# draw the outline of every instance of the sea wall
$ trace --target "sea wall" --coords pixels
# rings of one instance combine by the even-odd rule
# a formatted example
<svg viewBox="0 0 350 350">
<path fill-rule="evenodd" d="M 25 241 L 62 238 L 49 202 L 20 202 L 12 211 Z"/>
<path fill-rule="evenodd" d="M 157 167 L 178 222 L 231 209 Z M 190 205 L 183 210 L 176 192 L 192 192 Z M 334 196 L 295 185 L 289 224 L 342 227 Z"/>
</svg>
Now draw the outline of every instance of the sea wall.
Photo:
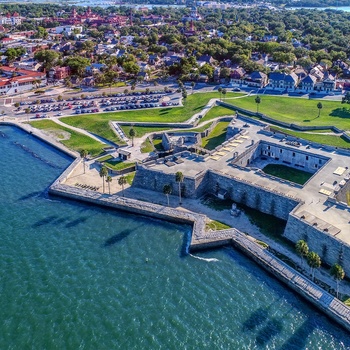
<svg viewBox="0 0 350 350">
<path fill-rule="evenodd" d="M 165 185 L 171 185 L 173 195 L 179 195 L 179 184 L 175 180 L 175 174 L 169 174 L 158 170 L 154 170 L 141 165 L 137 165 L 137 170 L 133 182 L 133 186 L 162 193 Z M 196 189 L 200 184 L 200 180 L 198 183 L 193 177 L 185 176 L 183 182 L 180 184 L 182 196 L 189 198 L 196 198 Z"/>
<path fill-rule="evenodd" d="M 232 238 L 232 244 L 241 251 L 282 282 L 288 286 L 317 308 L 323 312 L 329 317 L 350 332 L 350 308 L 345 305 L 336 298 L 321 288 L 304 276 L 267 251 L 263 249 L 256 244 L 252 242 L 236 230 Z"/>
<path fill-rule="evenodd" d="M 284 236 L 291 241 L 295 243 L 299 240 L 306 240 L 310 250 L 317 252 L 320 256 L 322 261 L 330 266 L 331 266 L 335 263 L 339 263 L 344 269 L 346 275 L 350 277 L 350 246 L 337 238 L 300 218 L 291 213 L 288 218 L 287 224 L 284 232 Z"/>
<path fill-rule="evenodd" d="M 273 215 L 283 220 L 287 220 L 290 212 L 295 208 L 300 201 L 296 198 L 283 195 L 283 194 L 260 187 L 250 182 L 235 178 L 231 176 L 217 172 L 210 171 L 208 180 L 207 181 L 209 190 L 217 189 L 218 187 L 227 191 L 227 196 L 234 201 L 267 214 Z"/>
<path fill-rule="evenodd" d="M 0 121 L 0 125 L 6 125 L 19 128 L 25 132 L 30 134 L 37 138 L 62 152 L 70 157 L 74 159 L 75 158 L 80 156 L 77 152 L 70 150 L 62 144 L 63 143 L 58 142 L 49 136 L 43 133 L 41 130 L 34 128 L 29 124 L 20 123 L 7 121 Z"/>
</svg>

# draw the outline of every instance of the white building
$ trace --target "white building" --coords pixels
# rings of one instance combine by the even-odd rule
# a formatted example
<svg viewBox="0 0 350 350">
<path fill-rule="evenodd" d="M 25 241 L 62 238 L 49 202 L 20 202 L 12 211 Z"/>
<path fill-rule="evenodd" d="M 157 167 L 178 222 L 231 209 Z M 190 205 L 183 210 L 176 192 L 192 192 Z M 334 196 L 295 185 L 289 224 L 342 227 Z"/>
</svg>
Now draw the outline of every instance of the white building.
<svg viewBox="0 0 350 350">
<path fill-rule="evenodd" d="M 0 69 L 0 95 L 12 95 L 29 91 L 34 88 L 46 86 L 47 82 L 45 73 L 27 70 L 10 67 L 2 66 Z"/>
</svg>

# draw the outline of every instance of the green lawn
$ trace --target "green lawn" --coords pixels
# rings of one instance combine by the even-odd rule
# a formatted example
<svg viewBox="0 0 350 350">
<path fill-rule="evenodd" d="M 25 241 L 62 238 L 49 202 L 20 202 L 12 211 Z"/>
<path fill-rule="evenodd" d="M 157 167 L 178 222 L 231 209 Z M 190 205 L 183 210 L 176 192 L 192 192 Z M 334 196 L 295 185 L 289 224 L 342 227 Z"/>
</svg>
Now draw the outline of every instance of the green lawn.
<svg viewBox="0 0 350 350">
<path fill-rule="evenodd" d="M 171 107 L 154 109 L 136 110 L 116 112 L 82 115 L 61 118 L 61 120 L 69 125 L 84 129 L 119 144 L 121 142 L 113 132 L 108 124 L 109 121 L 148 122 L 183 122 L 189 119 L 194 114 L 202 110 L 206 105 L 210 99 L 219 97 L 217 92 L 211 92 L 209 93 L 199 93 L 188 96 L 183 107 Z M 229 96 L 236 96 L 238 95 L 230 92 Z"/>
<path fill-rule="evenodd" d="M 141 147 L 141 153 L 148 153 L 152 152 L 154 148 L 153 149 L 153 145 L 148 137 L 147 138 L 142 144 Z"/>
<path fill-rule="evenodd" d="M 116 160 L 108 159 L 102 162 L 102 163 L 112 170 L 116 170 L 117 171 L 125 169 L 131 167 L 135 165 L 135 162 L 125 162 L 120 160 Z"/>
<path fill-rule="evenodd" d="M 346 106 L 337 101 L 317 100 L 319 99 L 312 100 L 301 98 L 292 98 L 276 96 L 261 95 L 261 102 L 259 106 L 259 112 L 267 115 L 277 120 L 289 123 L 295 123 L 299 125 L 312 126 L 316 125 L 327 126 L 335 126 L 341 129 L 350 130 L 350 109 Z M 255 96 L 250 96 L 248 97 L 232 100 L 227 102 L 235 106 L 256 112 Z M 317 104 L 321 101 L 323 106 L 323 107 L 319 118 Z"/>
<path fill-rule="evenodd" d="M 153 139 L 153 141 L 152 141 L 154 146 L 157 151 L 164 151 L 162 144 L 162 139 Z"/>
<path fill-rule="evenodd" d="M 218 122 L 217 124 L 208 136 L 204 138 L 202 138 L 202 147 L 211 150 L 215 148 L 224 142 L 226 138 L 226 133 L 229 122 Z"/>
<path fill-rule="evenodd" d="M 228 115 L 235 115 L 235 111 L 231 109 L 225 107 L 219 106 L 213 106 L 208 112 L 201 120 L 200 122 L 202 122 L 214 119 L 215 118 Z M 229 103 L 233 103 L 233 101 L 229 101 Z"/>
<path fill-rule="evenodd" d="M 215 230 L 223 230 L 231 228 L 230 226 L 223 223 L 219 221 L 213 220 L 212 220 L 206 224 L 206 230 L 210 230 L 208 229 Z"/>
<path fill-rule="evenodd" d="M 296 183 L 302 185 L 306 183 L 312 176 L 314 174 L 298 169 L 297 169 L 280 164 L 269 164 L 262 169 L 262 170 L 267 174 Z"/>
<path fill-rule="evenodd" d="M 44 130 L 50 133 L 63 144 L 70 149 L 79 152 L 82 150 L 87 150 L 89 154 L 94 157 L 102 153 L 105 146 L 106 148 L 106 144 L 99 143 L 99 142 L 87 136 L 70 129 L 62 126 L 50 120 L 39 120 L 35 121 L 29 122 L 29 124 L 38 129 Z"/>
<path fill-rule="evenodd" d="M 124 176 L 126 177 L 127 183 L 131 186 L 135 176 L 136 172 L 132 172 L 130 173 L 129 173 L 125 175 Z"/>
<path fill-rule="evenodd" d="M 350 142 L 346 139 L 344 137 L 340 137 L 335 135 L 331 135 L 321 134 L 303 132 L 293 131 L 287 129 L 276 127 L 274 125 L 273 130 L 280 131 L 286 134 L 293 136 L 313 142 L 321 144 L 344 148 L 350 148 Z"/>
<path fill-rule="evenodd" d="M 168 130 L 169 128 L 156 127 L 150 126 L 133 126 L 134 131 L 135 129 L 136 135 L 135 137 L 138 138 L 144 136 L 145 134 L 158 132 L 161 131 Z M 129 132 L 131 128 L 131 126 L 121 126 L 122 129 L 127 136 L 128 138 L 129 136 Z"/>
</svg>

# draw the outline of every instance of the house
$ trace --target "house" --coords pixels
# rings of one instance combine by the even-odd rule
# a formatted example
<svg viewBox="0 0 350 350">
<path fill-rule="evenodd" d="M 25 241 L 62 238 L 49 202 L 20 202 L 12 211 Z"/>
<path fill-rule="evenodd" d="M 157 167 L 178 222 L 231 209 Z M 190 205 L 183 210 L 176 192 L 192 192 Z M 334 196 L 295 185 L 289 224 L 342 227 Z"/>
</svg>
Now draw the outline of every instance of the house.
<svg viewBox="0 0 350 350">
<path fill-rule="evenodd" d="M 150 55 L 149 55 L 148 59 L 148 63 L 151 65 L 155 65 L 159 59 L 158 55 L 156 54 L 152 54 Z"/>
<path fill-rule="evenodd" d="M 70 75 L 70 68 L 68 67 L 55 67 L 51 68 L 48 74 L 50 79 L 52 79 L 59 80 L 64 79 Z"/>
<path fill-rule="evenodd" d="M 317 81 L 317 78 L 314 76 L 309 74 L 301 80 L 299 86 L 300 90 L 307 92 L 312 91 L 315 89 L 315 85 Z"/>
<path fill-rule="evenodd" d="M 233 84 L 241 84 L 243 83 L 243 79 L 246 73 L 244 69 L 240 67 L 236 68 L 231 71 L 230 79 L 230 82 Z"/>
<path fill-rule="evenodd" d="M 336 88 L 336 80 L 332 75 L 328 75 L 327 73 L 327 75 L 322 82 L 321 89 L 321 91 L 328 92 L 326 93 L 334 91 Z"/>
<path fill-rule="evenodd" d="M 299 80 L 297 75 L 294 73 L 290 74 L 273 72 L 269 74 L 269 87 L 273 89 L 280 90 L 294 90 L 297 85 Z"/>
<path fill-rule="evenodd" d="M 254 71 L 244 79 L 245 84 L 250 87 L 264 88 L 268 83 L 268 78 L 266 74 L 262 72 L 256 71 Z"/>
<path fill-rule="evenodd" d="M 117 150 L 118 156 L 122 161 L 130 159 L 131 155 L 131 152 L 128 151 L 124 149 L 120 148 Z"/>
<path fill-rule="evenodd" d="M 200 67 L 204 65 L 204 64 L 208 64 L 212 65 L 215 61 L 213 57 L 210 55 L 202 55 L 202 56 L 198 58 L 197 62 Z"/>
</svg>

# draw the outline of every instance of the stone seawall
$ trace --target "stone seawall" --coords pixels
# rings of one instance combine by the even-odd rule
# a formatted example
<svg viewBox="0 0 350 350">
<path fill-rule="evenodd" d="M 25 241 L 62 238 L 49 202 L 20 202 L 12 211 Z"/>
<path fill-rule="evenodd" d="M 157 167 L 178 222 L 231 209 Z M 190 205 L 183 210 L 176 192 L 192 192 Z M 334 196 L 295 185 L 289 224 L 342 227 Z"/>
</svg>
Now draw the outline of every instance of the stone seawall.
<svg viewBox="0 0 350 350">
<path fill-rule="evenodd" d="M 27 133 L 30 134 L 53 147 L 59 150 L 65 154 L 72 158 L 76 158 L 80 155 L 76 152 L 72 151 L 65 147 L 64 145 L 45 134 L 40 130 L 32 127 L 30 124 L 19 123 L 15 122 L 5 121 L 0 121 L 0 125 L 6 125 L 18 128 Z"/>
<path fill-rule="evenodd" d="M 193 225 L 193 231 L 192 233 L 193 239 L 200 239 L 205 231 L 206 220 L 206 216 L 186 211 L 137 200 L 113 195 L 102 194 L 94 191 L 82 189 L 60 184 L 60 180 L 58 178 L 49 189 L 50 194 L 64 197 L 75 200 L 82 201 L 97 205 L 111 208 L 132 213 L 161 219 L 177 223 L 183 223 Z"/>
<path fill-rule="evenodd" d="M 346 275 L 350 277 L 350 246 L 342 241 L 331 235 L 323 230 L 321 230 L 296 216 L 292 212 L 289 216 L 286 227 L 284 232 L 284 236 L 291 241 L 295 243 L 301 239 L 306 241 L 311 251 L 317 252 L 320 256 L 322 261 L 331 266 L 335 263 L 339 263 L 344 269 Z"/>
<path fill-rule="evenodd" d="M 348 307 L 336 298 L 321 288 L 304 276 L 277 258 L 269 252 L 249 240 L 242 234 L 235 230 L 232 240 L 232 244 L 241 251 L 278 279 L 300 295 L 348 331 L 350 331 L 350 308 Z"/>
<path fill-rule="evenodd" d="M 97 205 L 104 206 L 137 214 L 144 215 L 179 223 L 184 223 L 193 225 L 190 250 L 206 249 L 219 247 L 223 245 L 232 244 L 255 261 L 261 266 L 287 285 L 347 330 L 350 331 L 350 309 L 338 300 L 290 267 L 249 239 L 247 236 L 235 229 L 206 232 L 206 217 L 203 215 L 171 208 L 127 198 L 111 195 L 102 194 L 92 191 L 80 189 L 60 184 L 60 179 L 57 179 L 49 190 L 50 194 L 62 196 L 70 199 L 82 201 Z"/>
<path fill-rule="evenodd" d="M 284 220 L 287 220 L 291 211 L 297 206 L 300 201 L 296 198 L 291 198 L 281 194 L 262 188 L 251 183 L 236 179 L 228 175 L 222 174 L 218 172 L 210 171 L 208 180 L 209 188 L 213 189 L 219 186 L 219 188 L 227 191 L 228 197 L 237 203 L 245 205 L 251 208 L 256 209 L 264 213 L 272 215 Z"/>
</svg>

